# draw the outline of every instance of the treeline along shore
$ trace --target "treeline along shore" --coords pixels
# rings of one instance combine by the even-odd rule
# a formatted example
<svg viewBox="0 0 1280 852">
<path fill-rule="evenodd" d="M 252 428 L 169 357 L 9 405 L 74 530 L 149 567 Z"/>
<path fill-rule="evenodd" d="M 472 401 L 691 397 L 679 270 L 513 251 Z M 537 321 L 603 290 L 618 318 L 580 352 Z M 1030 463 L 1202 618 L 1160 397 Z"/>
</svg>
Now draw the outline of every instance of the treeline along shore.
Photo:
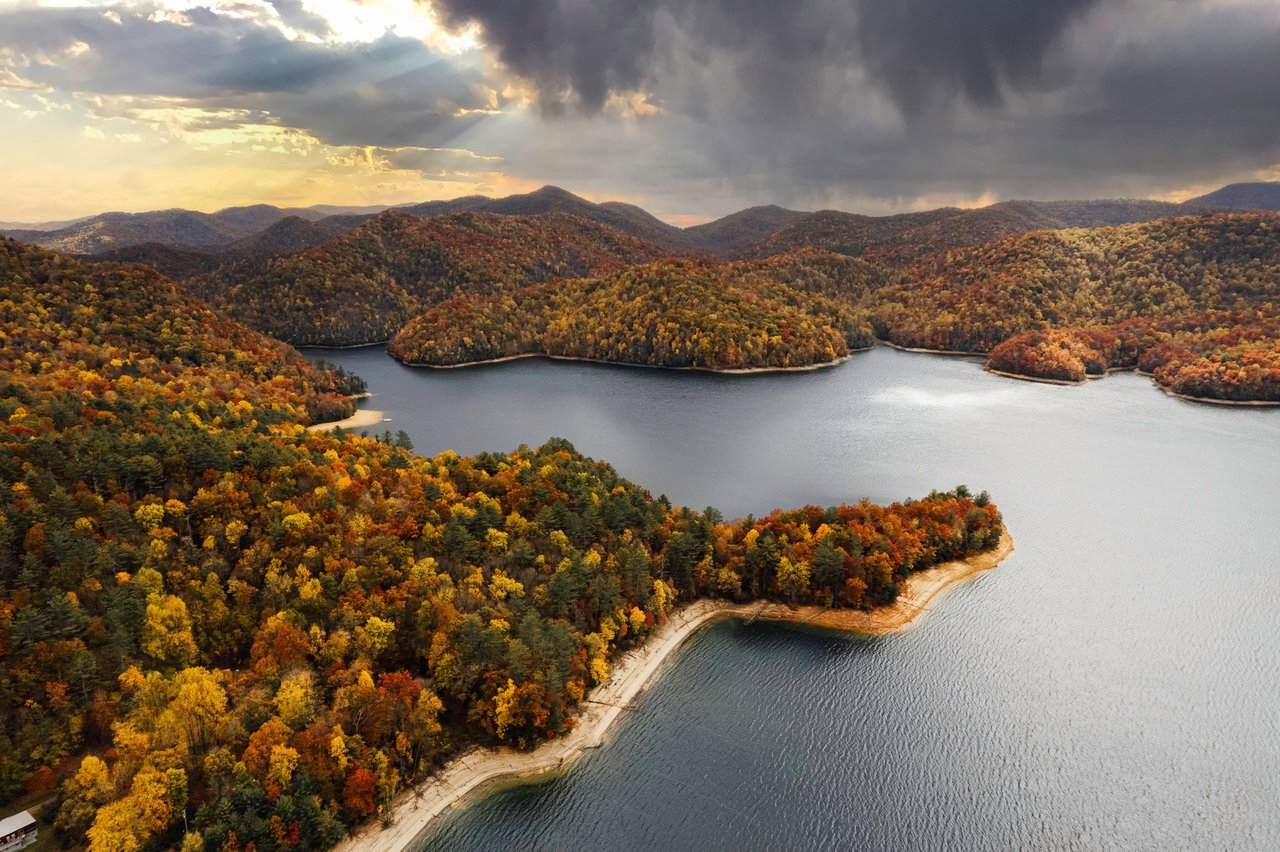
<svg viewBox="0 0 1280 852">
<path fill-rule="evenodd" d="M 877 611 L 908 592 L 911 578 L 945 563 L 998 552 L 1005 525 L 994 501 L 962 486 L 887 505 L 805 506 L 729 522 L 717 510 L 675 507 L 560 439 L 501 453 L 418 455 L 404 434 L 372 437 L 306 428 L 351 418 L 365 384 L 347 373 L 309 363 L 289 346 L 228 319 L 170 280 L 138 264 L 92 263 L 0 239 L 0 649 L 0 800 L 43 796 L 46 828 L 60 844 L 92 849 L 329 849 L 355 827 L 388 812 L 403 793 L 475 746 L 531 751 L 581 728 L 592 693 L 693 603 L 729 611 L 761 599 L 791 606 Z"/>
<path fill-rule="evenodd" d="M 774 621 L 812 626 L 877 637 L 903 630 L 920 619 L 947 589 L 995 567 L 1014 551 L 1012 537 L 1005 531 L 994 550 L 925 570 L 908 577 L 893 604 L 862 610 L 811 605 L 796 606 L 764 600 L 744 603 L 703 599 L 677 608 L 645 644 L 618 660 L 609 679 L 592 690 L 575 717 L 571 731 L 528 752 L 501 748 L 476 748 L 447 762 L 434 776 L 400 795 L 384 821 L 363 825 L 338 847 L 339 852 L 391 852 L 415 848 L 443 814 L 505 782 L 533 779 L 566 770 L 588 750 L 600 746 L 610 729 L 652 683 L 687 639 L 707 625 L 725 618 Z"/>
</svg>

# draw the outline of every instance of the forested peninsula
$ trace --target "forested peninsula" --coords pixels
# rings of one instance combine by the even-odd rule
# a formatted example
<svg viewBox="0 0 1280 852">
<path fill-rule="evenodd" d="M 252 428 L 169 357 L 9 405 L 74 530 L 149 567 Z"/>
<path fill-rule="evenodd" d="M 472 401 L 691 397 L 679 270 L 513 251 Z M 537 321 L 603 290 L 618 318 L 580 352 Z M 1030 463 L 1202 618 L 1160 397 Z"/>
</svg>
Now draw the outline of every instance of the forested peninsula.
<svg viewBox="0 0 1280 852">
<path fill-rule="evenodd" d="M 682 603 L 705 599 L 740 602 L 763 598 L 791 604 L 864 610 L 891 604 L 914 575 L 941 563 L 991 552 L 1003 538 L 1001 514 L 987 496 L 959 488 L 889 505 L 811 506 L 728 522 L 715 511 L 677 508 L 558 440 L 504 454 L 416 456 L 403 435 L 369 438 L 305 428 L 350 415 L 360 380 L 310 365 L 287 347 L 221 316 L 169 280 L 143 267 L 86 263 L 3 239 L 0 252 L 0 798 L 44 797 L 60 843 L 94 849 L 324 849 L 388 806 L 401 791 L 472 743 L 529 748 L 572 730 L 579 705 L 624 653 L 644 645 Z"/>
</svg>

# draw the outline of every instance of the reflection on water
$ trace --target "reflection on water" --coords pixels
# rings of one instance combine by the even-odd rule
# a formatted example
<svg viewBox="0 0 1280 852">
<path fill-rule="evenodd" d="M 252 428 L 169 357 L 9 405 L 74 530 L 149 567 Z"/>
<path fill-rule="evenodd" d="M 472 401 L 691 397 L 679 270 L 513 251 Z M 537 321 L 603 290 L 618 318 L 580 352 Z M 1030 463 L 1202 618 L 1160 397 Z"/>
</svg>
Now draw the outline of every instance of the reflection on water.
<svg viewBox="0 0 1280 852">
<path fill-rule="evenodd" d="M 1280 600 L 1280 411 L 1224 409 L 1175 400 L 1138 375 L 1120 374 L 1076 388 L 1026 383 L 985 374 L 974 361 L 896 352 L 881 347 L 834 369 L 802 374 L 734 377 L 531 361 L 479 369 L 436 372 L 403 368 L 376 349 L 323 354 L 368 378 L 375 400 L 423 452 L 501 450 L 559 435 L 678 504 L 715 505 L 730 517 L 807 503 L 900 499 L 961 483 L 989 491 L 1001 506 L 1019 548 L 1001 567 L 952 592 L 916 628 L 871 642 L 769 625 L 719 624 L 696 637 L 599 750 L 557 781 L 509 790 L 452 814 L 426 842 L 430 849 L 1149 849 L 1280 849 L 1280 643 L 1274 615 Z"/>
<path fill-rule="evenodd" d="M 983 391 L 971 391 L 943 392 L 910 386 L 896 386 L 874 393 L 871 397 L 872 401 L 883 406 L 899 406 L 949 409 L 966 412 L 981 408 L 1012 405 L 1018 402 L 1018 394 L 1012 388 L 999 388 Z"/>
</svg>

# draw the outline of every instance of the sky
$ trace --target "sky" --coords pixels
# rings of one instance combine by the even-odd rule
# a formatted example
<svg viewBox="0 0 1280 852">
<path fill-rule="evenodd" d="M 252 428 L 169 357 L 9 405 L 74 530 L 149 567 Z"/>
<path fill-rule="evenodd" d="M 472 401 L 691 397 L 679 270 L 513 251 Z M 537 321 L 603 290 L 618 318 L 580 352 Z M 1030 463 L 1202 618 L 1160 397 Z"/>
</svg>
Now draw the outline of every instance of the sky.
<svg viewBox="0 0 1280 852">
<path fill-rule="evenodd" d="M 287 206 L 396 204 L 473 194 L 506 195 L 553 183 L 594 200 L 629 200 L 676 224 L 690 224 L 755 204 L 882 213 L 1019 198 L 1153 197 L 1180 200 L 1232 181 L 1280 179 L 1280 2 L 1271 0 L 366 0 L 0 0 L 0 149 L 6 165 L 0 220 L 33 222 L 77 217 L 107 210 L 200 209 L 255 203 Z"/>
</svg>

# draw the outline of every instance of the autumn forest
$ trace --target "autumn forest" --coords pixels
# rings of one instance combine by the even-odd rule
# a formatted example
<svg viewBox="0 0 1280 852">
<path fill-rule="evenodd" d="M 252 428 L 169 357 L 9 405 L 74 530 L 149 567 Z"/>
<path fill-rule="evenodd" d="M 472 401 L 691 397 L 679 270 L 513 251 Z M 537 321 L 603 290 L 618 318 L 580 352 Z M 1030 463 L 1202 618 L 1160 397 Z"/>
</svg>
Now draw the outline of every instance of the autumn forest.
<svg viewBox="0 0 1280 852">
<path fill-rule="evenodd" d="M 878 218 L 828 212 L 793 218 L 761 240 L 750 241 L 762 228 L 757 220 L 730 216 L 699 244 L 677 241 L 583 202 L 565 207 L 563 195 L 543 190 L 516 203 L 520 215 L 464 210 L 426 218 L 397 210 L 375 215 L 318 246 L 290 253 L 281 250 L 209 264 L 178 263 L 167 248 L 140 249 L 132 258 L 177 273 L 186 287 L 226 315 L 294 345 L 346 346 L 388 342 L 391 355 L 416 366 L 450 366 L 525 355 L 548 355 L 652 366 L 729 370 L 790 369 L 832 364 L 878 341 L 914 348 L 985 355 L 989 369 L 1019 377 L 1076 382 L 1117 369 L 1141 369 L 1166 389 L 1205 400 L 1280 402 L 1280 352 L 1275 319 L 1280 297 L 1280 221 L 1273 212 L 1186 211 L 1156 202 L 1007 203 L 973 211 L 943 210 Z"/>
<path fill-rule="evenodd" d="M 48 795 L 59 842 L 94 849 L 324 849 L 469 743 L 506 743 L 525 749 L 574 725 L 573 708 L 610 673 L 611 659 L 642 641 L 680 603 L 705 596 L 866 608 L 894 601 L 899 583 L 914 571 L 992 548 L 1002 533 L 1001 515 L 988 497 L 959 488 L 891 505 L 812 506 L 739 520 L 673 506 L 558 440 L 504 454 L 417 456 L 402 435 L 367 437 L 309 432 L 304 424 L 349 414 L 358 379 L 313 368 L 285 345 L 221 317 L 172 282 L 142 267 L 83 262 L 6 240 L 0 246 L 0 590 L 0 796 Z"/>
<path fill-rule="evenodd" d="M 574 730 L 577 710 L 623 654 L 642 645 L 680 606 L 702 598 L 869 610 L 893 603 L 913 573 L 994 550 L 1006 530 L 990 495 L 959 486 L 880 506 L 851 494 L 843 505 L 781 508 L 763 517 L 725 518 L 714 508 L 678 507 L 554 436 L 473 456 L 416 454 L 407 434 L 308 430 L 350 416 L 366 386 L 360 377 L 304 359 L 294 347 L 387 344 L 388 355 L 413 366 L 444 367 L 535 355 L 719 372 L 827 367 L 877 343 L 984 356 L 991 372 L 1069 384 L 1131 368 L 1194 400 L 1280 404 L 1280 219 L 1276 213 L 1182 208 L 1160 202 L 1017 203 L 880 218 L 759 208 L 681 232 L 627 205 L 595 205 L 550 188 L 511 200 L 470 200 L 308 222 L 284 219 L 218 248 L 143 241 L 78 255 L 0 237 L 0 801 L 40 802 L 59 844 L 96 851 L 328 849 L 470 746 L 528 748 Z"/>
</svg>

